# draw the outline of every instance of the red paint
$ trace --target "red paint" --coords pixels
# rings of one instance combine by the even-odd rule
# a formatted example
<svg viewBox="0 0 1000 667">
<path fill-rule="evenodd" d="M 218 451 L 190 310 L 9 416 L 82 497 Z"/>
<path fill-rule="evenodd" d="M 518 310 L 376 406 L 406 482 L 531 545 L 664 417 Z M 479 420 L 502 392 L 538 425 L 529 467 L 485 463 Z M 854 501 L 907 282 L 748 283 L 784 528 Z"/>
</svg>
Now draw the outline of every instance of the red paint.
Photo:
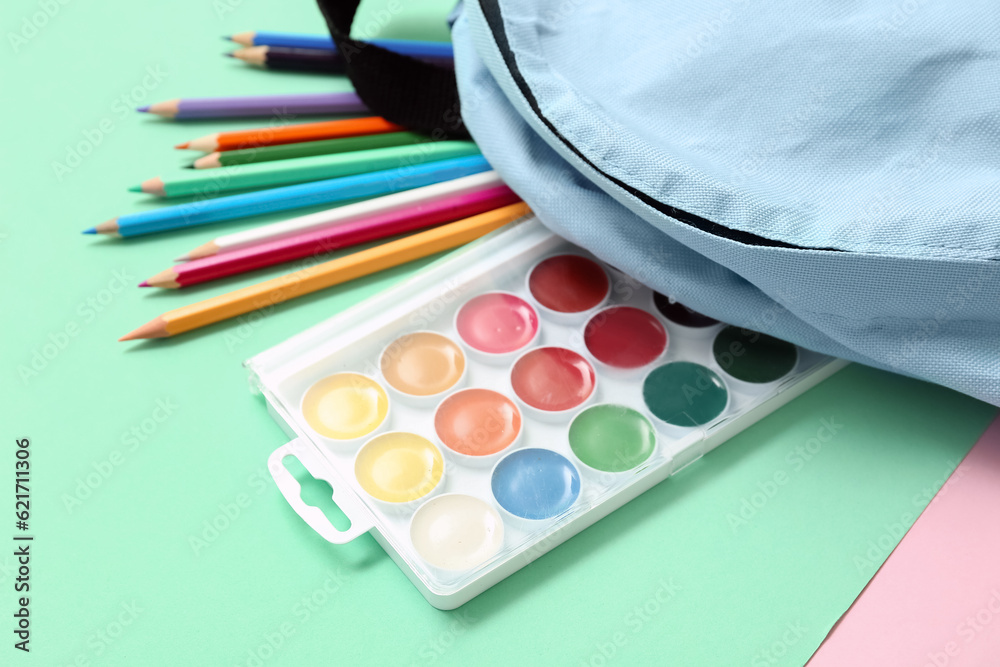
<svg viewBox="0 0 1000 667">
<path fill-rule="evenodd" d="M 544 308 L 563 313 L 573 313 L 587 311 L 599 305 L 607 296 L 609 289 L 609 281 L 607 275 L 599 264 L 587 258 L 575 255 L 561 255 L 546 259 L 537 265 L 530 274 L 528 284 L 532 295 Z"/>
<path fill-rule="evenodd" d="M 457 331 L 465 343 L 482 352 L 498 354 L 513 352 L 526 346 L 536 335 L 539 327 L 538 316 L 530 304 L 516 296 L 504 293 L 486 293 L 470 299 L 459 311 L 456 320 Z"/>
<path fill-rule="evenodd" d="M 616 306 L 601 311 L 594 315 L 584 329 L 584 341 L 589 351 L 600 361 L 614 367 L 626 369 L 639 368 L 657 359 L 666 349 L 668 337 L 663 325 L 651 314 L 638 308 L 625 306 Z"/>
<path fill-rule="evenodd" d="M 522 356 L 512 368 L 511 379 L 514 391 L 521 400 L 537 409 L 551 412 L 566 410 L 579 406 L 590 397 L 594 390 L 596 377 L 594 369 L 588 361 L 578 353 L 564 348 L 545 347 L 533 350 Z"/>
</svg>

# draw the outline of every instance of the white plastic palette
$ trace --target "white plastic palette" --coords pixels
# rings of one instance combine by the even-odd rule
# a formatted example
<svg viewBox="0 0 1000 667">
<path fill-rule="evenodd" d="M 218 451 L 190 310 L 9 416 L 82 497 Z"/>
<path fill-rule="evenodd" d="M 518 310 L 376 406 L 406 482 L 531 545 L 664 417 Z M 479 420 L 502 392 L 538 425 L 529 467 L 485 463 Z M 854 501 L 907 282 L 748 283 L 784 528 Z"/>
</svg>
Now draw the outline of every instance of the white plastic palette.
<svg viewBox="0 0 1000 667">
<path fill-rule="evenodd" d="M 656 306 L 652 291 L 610 267 L 600 264 L 608 280 L 605 298 L 590 298 L 601 291 L 600 275 L 564 300 L 558 292 L 562 273 L 550 273 L 546 293 L 529 285 L 528 276 L 539 263 L 551 257 L 593 258 L 530 218 L 511 225 L 439 261 L 414 278 L 320 324 L 246 362 L 255 385 L 266 397 L 269 409 L 293 440 L 272 453 L 268 464 L 277 485 L 296 512 L 327 540 L 338 545 L 370 532 L 432 605 L 443 610 L 458 607 L 844 366 L 843 362 L 772 340 L 759 343 L 758 335 L 681 316 L 669 321 Z M 436 346 L 425 356 L 451 365 L 429 380 L 425 397 L 399 393 L 400 369 L 380 363 L 383 353 L 391 363 L 408 346 L 392 343 L 412 333 Z M 290 455 L 297 457 L 313 476 L 330 482 L 334 500 L 352 522 L 348 530 L 338 531 L 318 509 L 302 502 L 299 485 L 280 461 Z M 514 363 L 532 364 L 547 354 L 563 364 L 553 373 L 517 378 L 518 394 L 510 377 Z M 754 356 L 754 345 L 776 354 L 776 365 Z M 407 366 L 402 375 L 420 383 L 424 369 Z M 350 425 L 349 430 L 321 432 L 330 419 Z M 580 392 L 559 392 L 559 372 Z M 345 387 L 347 394 L 321 393 L 332 384 Z M 666 349 L 657 353 L 659 330 L 665 333 Z M 322 390 L 304 403 L 304 396 L 319 382 Z M 357 406 L 341 396 L 364 396 Z M 554 346 L 571 352 L 536 352 Z M 492 307 L 510 307 L 497 317 Z"/>
</svg>

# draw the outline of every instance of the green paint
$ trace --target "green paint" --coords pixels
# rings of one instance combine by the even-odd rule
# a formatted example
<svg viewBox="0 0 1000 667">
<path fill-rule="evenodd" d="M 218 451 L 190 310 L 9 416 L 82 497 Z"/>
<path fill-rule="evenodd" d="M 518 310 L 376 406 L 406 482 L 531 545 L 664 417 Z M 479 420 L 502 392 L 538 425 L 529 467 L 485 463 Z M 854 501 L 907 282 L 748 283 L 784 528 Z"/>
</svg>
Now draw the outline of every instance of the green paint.
<svg viewBox="0 0 1000 667">
<path fill-rule="evenodd" d="M 639 412 L 623 406 L 611 404 L 602 404 L 586 409 L 574 418 L 569 430 L 569 439 L 571 448 L 580 461 L 594 469 L 609 472 L 620 472 L 632 469 L 648 459 L 656 445 L 656 434 L 650 422 Z"/>
<path fill-rule="evenodd" d="M 716 373 L 699 364 L 688 362 L 673 362 L 654 369 L 646 378 L 643 385 L 643 398 L 650 411 L 658 418 L 670 424 L 683 427 L 692 427 L 707 423 L 721 414 L 726 407 L 728 400 L 728 392 L 723 381 Z"/>
<path fill-rule="evenodd" d="M 777 380 L 790 372 L 797 362 L 798 355 L 797 348 L 792 344 L 762 333 L 729 325 L 718 334 L 713 345 L 713 352 L 716 360 L 721 368 L 735 378 L 749 383 L 765 383 Z"/>
</svg>

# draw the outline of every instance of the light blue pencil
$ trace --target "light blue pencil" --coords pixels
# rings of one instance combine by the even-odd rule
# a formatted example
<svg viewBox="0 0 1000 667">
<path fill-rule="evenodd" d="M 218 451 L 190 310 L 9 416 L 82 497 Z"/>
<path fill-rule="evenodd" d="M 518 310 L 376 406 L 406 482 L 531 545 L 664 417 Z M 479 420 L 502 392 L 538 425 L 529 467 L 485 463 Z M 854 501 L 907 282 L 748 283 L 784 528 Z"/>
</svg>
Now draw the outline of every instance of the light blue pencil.
<svg viewBox="0 0 1000 667">
<path fill-rule="evenodd" d="M 138 213 L 120 216 L 84 231 L 85 234 L 102 234 L 129 237 L 196 226 L 226 220 L 358 198 L 383 195 L 451 180 L 492 169 L 483 156 L 469 156 L 342 177 L 199 201 Z"/>
<path fill-rule="evenodd" d="M 239 33 L 227 38 L 244 46 L 271 46 L 278 47 L 335 50 L 336 46 L 329 35 L 316 35 L 280 32 L 258 31 Z M 419 58 L 453 58 L 453 48 L 450 42 L 428 42 L 415 40 L 393 39 L 372 39 L 367 42 L 401 54 Z"/>
</svg>

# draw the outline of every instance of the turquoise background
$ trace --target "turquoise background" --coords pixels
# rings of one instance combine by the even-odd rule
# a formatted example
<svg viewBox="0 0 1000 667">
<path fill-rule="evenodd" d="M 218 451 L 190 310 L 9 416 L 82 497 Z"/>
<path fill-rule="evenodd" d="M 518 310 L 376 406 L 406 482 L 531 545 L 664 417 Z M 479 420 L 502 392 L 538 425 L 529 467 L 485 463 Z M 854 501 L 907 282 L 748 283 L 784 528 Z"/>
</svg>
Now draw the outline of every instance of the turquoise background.
<svg viewBox="0 0 1000 667">
<path fill-rule="evenodd" d="M 240 362 L 420 269 L 417 264 L 393 270 L 166 342 L 119 344 L 116 338 L 164 311 L 286 270 L 277 269 L 179 292 L 134 289 L 136 283 L 170 265 L 172 258 L 226 230 L 241 229 L 281 215 L 126 241 L 82 237 L 78 232 L 107 218 L 156 205 L 125 187 L 154 175 L 170 175 L 195 156 L 171 149 L 172 144 L 225 128 L 254 127 L 259 121 L 173 123 L 132 113 L 132 107 L 174 97 L 321 91 L 347 87 L 343 79 L 256 71 L 221 57 L 224 34 L 255 29 L 321 31 L 322 19 L 309 1 L 212 0 L 147 3 L 18 1 L 2 3 L 1 87 L 5 94 L 0 195 L 0 264 L 3 268 L 2 383 L 1 505 L 0 543 L 13 535 L 14 439 L 31 438 L 31 654 L 13 650 L 14 549 L 0 545 L 0 663 L 49 665 L 590 664 L 754 664 L 768 650 L 778 664 L 802 664 L 994 415 L 994 408 L 938 387 L 852 366 L 457 611 L 444 613 L 431 608 L 369 536 L 342 547 L 328 545 L 295 516 L 268 478 L 265 458 L 286 439 L 248 387 Z M 363 11 L 382 36 L 447 39 L 445 2 L 371 3 Z M 832 423 L 836 434 L 814 452 L 808 444 Z M 307 483 L 307 500 L 321 503 L 324 486 Z"/>
</svg>

